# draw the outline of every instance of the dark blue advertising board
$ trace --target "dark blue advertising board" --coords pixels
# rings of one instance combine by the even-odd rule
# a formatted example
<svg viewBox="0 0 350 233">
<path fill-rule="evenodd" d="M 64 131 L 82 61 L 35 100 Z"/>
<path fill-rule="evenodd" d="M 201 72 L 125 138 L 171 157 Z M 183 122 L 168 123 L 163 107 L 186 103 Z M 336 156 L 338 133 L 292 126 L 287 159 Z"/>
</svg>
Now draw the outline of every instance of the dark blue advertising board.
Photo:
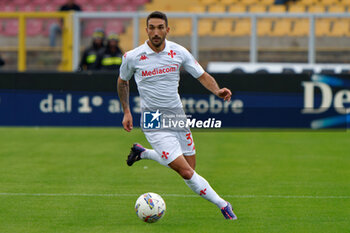
<svg viewBox="0 0 350 233">
<path fill-rule="evenodd" d="M 217 80 L 220 86 L 230 88 L 234 94 L 230 102 L 224 102 L 203 88 L 199 82 L 186 73 L 182 73 L 179 89 L 185 112 L 190 121 L 190 126 L 196 128 L 224 128 L 230 127 L 241 128 L 311 128 L 315 129 L 332 128 L 349 128 L 350 122 L 350 76 L 336 76 L 296 74 L 212 74 Z M 112 73 L 0 73 L 0 125 L 7 126 L 121 126 L 123 114 L 117 93 L 116 82 L 116 75 Z M 132 80 L 130 84 L 130 104 L 134 119 L 134 125 L 138 127 L 141 115 L 140 100 L 135 84 Z M 196 124 L 199 120 L 203 123 Z"/>
</svg>

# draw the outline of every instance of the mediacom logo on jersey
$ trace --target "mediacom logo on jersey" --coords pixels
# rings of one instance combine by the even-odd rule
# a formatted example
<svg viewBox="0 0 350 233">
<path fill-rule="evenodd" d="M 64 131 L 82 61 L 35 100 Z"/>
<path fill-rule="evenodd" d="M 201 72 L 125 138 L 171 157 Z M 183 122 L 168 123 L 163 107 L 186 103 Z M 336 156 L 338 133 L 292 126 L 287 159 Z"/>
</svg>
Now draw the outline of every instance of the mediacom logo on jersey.
<svg viewBox="0 0 350 233">
<path fill-rule="evenodd" d="M 178 65 L 176 64 L 170 64 L 172 65 L 168 65 L 157 68 L 154 68 L 154 69 L 150 71 L 144 70 L 141 71 L 142 75 L 142 77 L 146 77 L 159 75 L 169 73 L 177 72 L 178 70 Z"/>
</svg>

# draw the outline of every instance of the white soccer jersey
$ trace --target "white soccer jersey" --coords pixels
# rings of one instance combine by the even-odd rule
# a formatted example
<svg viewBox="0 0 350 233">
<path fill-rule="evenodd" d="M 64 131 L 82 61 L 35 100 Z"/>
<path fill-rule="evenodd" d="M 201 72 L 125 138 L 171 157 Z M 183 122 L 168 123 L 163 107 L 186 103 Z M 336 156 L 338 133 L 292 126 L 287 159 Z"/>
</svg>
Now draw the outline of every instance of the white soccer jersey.
<svg viewBox="0 0 350 233">
<path fill-rule="evenodd" d="M 180 76 L 180 67 L 183 65 L 186 71 L 190 73 L 195 78 L 200 77 L 204 72 L 204 70 L 189 52 L 187 49 L 173 42 L 165 40 L 165 47 L 163 51 L 157 53 L 148 46 L 147 41 L 142 45 L 124 54 L 122 64 L 120 68 L 120 78 L 126 81 L 131 79 L 132 75 L 134 75 L 138 88 L 141 99 L 141 108 L 145 109 L 162 108 L 182 108 L 182 104 L 178 92 L 178 88 Z"/>
</svg>

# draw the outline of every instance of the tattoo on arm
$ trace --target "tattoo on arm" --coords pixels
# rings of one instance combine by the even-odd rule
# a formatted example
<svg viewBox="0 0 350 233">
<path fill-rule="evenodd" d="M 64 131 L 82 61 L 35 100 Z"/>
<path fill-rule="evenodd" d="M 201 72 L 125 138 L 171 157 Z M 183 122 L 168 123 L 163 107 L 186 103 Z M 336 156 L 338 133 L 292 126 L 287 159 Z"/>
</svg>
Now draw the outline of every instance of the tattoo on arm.
<svg viewBox="0 0 350 233">
<path fill-rule="evenodd" d="M 121 80 L 119 77 L 118 82 L 118 87 L 117 85 L 119 99 L 120 99 L 124 113 L 130 110 L 129 103 L 129 81 L 127 81 Z"/>
</svg>

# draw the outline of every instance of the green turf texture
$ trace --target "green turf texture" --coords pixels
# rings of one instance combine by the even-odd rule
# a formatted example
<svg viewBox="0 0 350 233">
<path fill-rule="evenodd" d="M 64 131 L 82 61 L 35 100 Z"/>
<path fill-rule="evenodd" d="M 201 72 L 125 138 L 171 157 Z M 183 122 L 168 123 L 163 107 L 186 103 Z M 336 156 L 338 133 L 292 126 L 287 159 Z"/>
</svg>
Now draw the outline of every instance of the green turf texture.
<svg viewBox="0 0 350 233">
<path fill-rule="evenodd" d="M 232 204 L 238 217 L 237 221 L 224 220 L 218 208 L 202 198 L 193 196 L 192 192 L 175 172 L 152 161 L 142 160 L 129 167 L 124 163 L 133 141 L 149 146 L 140 128 L 128 133 L 119 128 L 0 128 L 0 233 L 60 232 L 65 233 L 118 232 L 133 233 L 162 232 L 200 233 L 233 232 L 294 232 L 316 233 L 325 232 L 350 232 L 350 132 L 292 132 L 253 132 L 193 132 L 197 153 L 197 172 L 208 180 L 214 189 Z M 147 224 L 138 219 L 134 210 L 134 204 L 138 196 L 146 192 L 154 192 L 163 196 L 167 206 L 167 211 L 163 219 L 153 224 Z M 12 196 L 17 193 L 42 194 L 123 194 L 112 196 Z M 172 194 L 186 195 L 181 197 Z"/>
</svg>

